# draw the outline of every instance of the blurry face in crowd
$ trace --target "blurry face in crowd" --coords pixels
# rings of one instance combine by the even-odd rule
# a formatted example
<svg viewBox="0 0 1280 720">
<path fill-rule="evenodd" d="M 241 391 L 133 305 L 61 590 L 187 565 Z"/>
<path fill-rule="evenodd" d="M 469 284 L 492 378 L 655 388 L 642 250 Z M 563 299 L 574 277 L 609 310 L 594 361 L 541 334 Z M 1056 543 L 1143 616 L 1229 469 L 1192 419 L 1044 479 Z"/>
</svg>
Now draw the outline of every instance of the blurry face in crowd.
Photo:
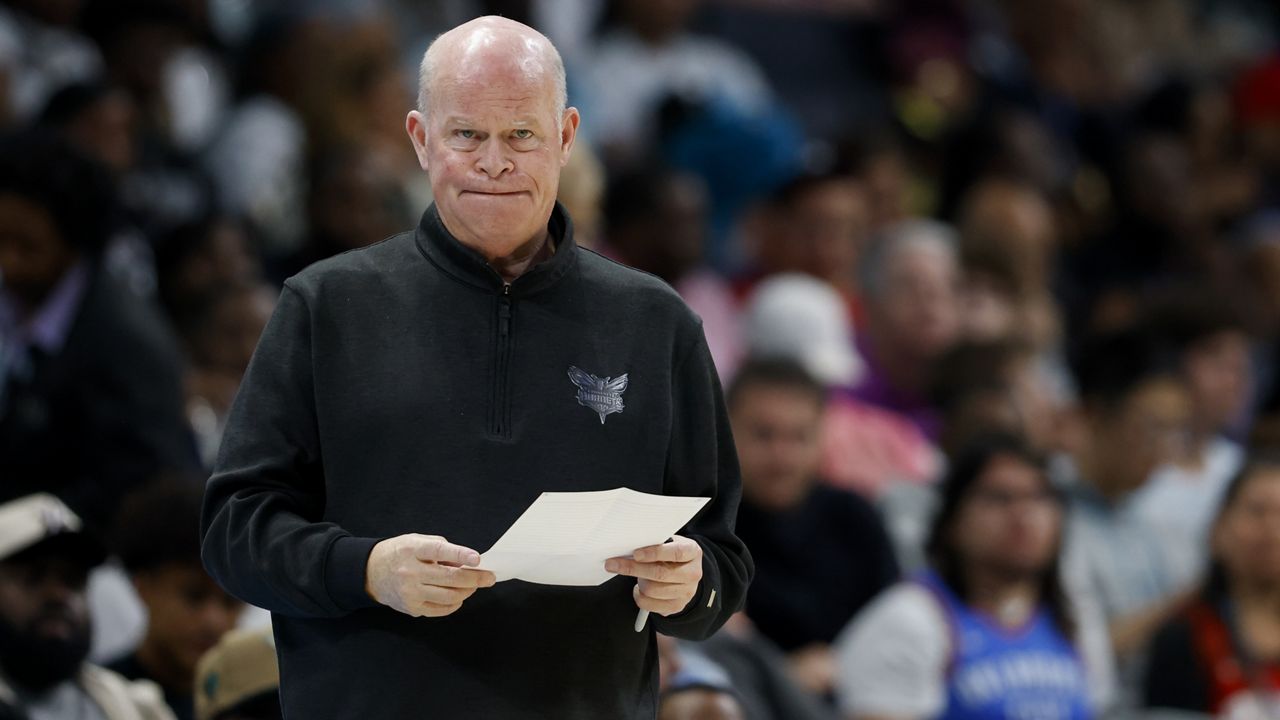
<svg viewBox="0 0 1280 720">
<path fill-rule="evenodd" d="M 1255 471 L 1244 483 L 1238 494 L 1220 517 L 1215 527 L 1213 541 L 1215 555 L 1223 564 L 1231 581 L 1274 587 L 1280 584 L 1280 468 L 1270 466 Z"/>
<path fill-rule="evenodd" d="M 963 501 L 952 527 L 951 539 L 964 561 L 1013 578 L 1025 578 L 1042 572 L 1048 567 L 1058 550 L 1062 519 L 1061 507 L 1051 492 L 1048 482 L 1040 470 L 1020 459 L 1009 455 L 997 455 L 988 464 Z"/>
<path fill-rule="evenodd" d="M 1183 457 L 1187 447 L 1192 417 L 1192 401 L 1184 383 L 1174 376 L 1151 378 L 1138 386 L 1117 407 L 1102 413 L 1093 429 L 1093 434 L 1098 465 L 1115 492 L 1126 492 L 1140 487 L 1155 469 Z"/>
<path fill-rule="evenodd" d="M 131 99 L 122 91 L 116 90 L 109 93 L 88 108 L 68 125 L 66 132 L 69 139 L 74 145 L 115 172 L 124 173 L 133 167 L 135 159 L 135 112 Z"/>
<path fill-rule="evenodd" d="M 893 351 L 913 360 L 923 360 L 935 357 L 944 351 L 957 339 L 960 328 L 960 319 L 958 309 L 959 271 L 954 257 L 941 249 L 930 245 L 909 245 L 892 254 L 886 261 L 882 292 L 874 302 L 874 312 L 879 330 L 878 334 Z"/>
<path fill-rule="evenodd" d="M 29 306 L 38 305 L 78 258 L 78 254 L 62 237 L 51 215 L 44 207 L 18 195 L 0 193 L 0 286 L 14 293 Z"/>
<path fill-rule="evenodd" d="M 260 336 L 274 308 L 275 296 L 265 285 L 252 285 L 228 291 L 212 314 L 211 322 L 202 335 L 200 359 L 210 369 L 228 373 L 237 376 L 242 375 L 247 367 Z"/>
<path fill-rule="evenodd" d="M 622 0 L 620 13 L 625 24 L 647 41 L 657 43 L 683 31 L 691 19 L 699 4 L 699 0 Z"/>
<path fill-rule="evenodd" d="M 152 655 L 149 659 L 179 671 L 181 676 L 193 678 L 197 663 L 201 656 L 215 645 L 223 635 L 234 627 L 244 605 L 223 591 L 199 566 L 174 563 L 135 574 L 132 582 L 148 611 L 148 628 L 144 646 Z"/>
<path fill-rule="evenodd" d="M 1240 416 L 1249 400 L 1252 383 L 1252 367 L 1247 336 L 1238 331 L 1225 331 L 1207 338 L 1190 349 L 1183 362 L 1184 372 L 1195 409 L 1197 425 L 1210 433 L 1221 431 Z"/>
<path fill-rule="evenodd" d="M 7 676 L 19 685 L 31 690 L 41 690 L 72 677 L 88 654 L 90 643 L 90 622 L 85 590 L 88 571 L 82 564 L 57 554 L 37 550 L 0 562 L 0 665 Z"/>
<path fill-rule="evenodd" d="M 744 497 L 756 505 L 766 509 L 783 510 L 796 505 L 807 496 L 819 467 L 821 456 L 822 407 L 817 399 L 800 389 L 781 386 L 758 385 L 743 389 L 736 399 L 730 414 L 741 467 Z"/>
<path fill-rule="evenodd" d="M 545 238 L 546 226 L 556 198 L 560 172 L 569 157 L 579 121 L 577 109 L 568 108 L 558 117 L 555 84 L 547 42 L 516 23 L 481 18 L 442 36 L 430 93 L 430 107 L 426 117 L 415 111 L 410 113 L 406 124 L 423 168 L 429 173 L 434 199 L 446 228 L 460 241 L 492 260 L 530 252 Z"/>
<path fill-rule="evenodd" d="M 846 287 L 854 277 L 859 256 L 866 239 L 870 220 L 865 191 L 854 181 L 833 180 L 813 187 L 803 194 L 792 204 L 788 226 L 792 241 L 800 255 L 802 271 L 819 278 L 827 280 L 837 287 Z"/>
<path fill-rule="evenodd" d="M 310 208 L 314 230 L 336 251 L 361 247 L 395 234 L 405 221 L 399 203 L 401 190 L 391 169 L 378 156 L 367 154 L 352 154 L 318 183 Z"/>
<path fill-rule="evenodd" d="M 745 716 L 740 704 L 734 696 L 727 692 L 700 688 L 680 691 L 665 698 L 662 702 L 658 715 L 658 720 L 742 720 Z"/>
</svg>

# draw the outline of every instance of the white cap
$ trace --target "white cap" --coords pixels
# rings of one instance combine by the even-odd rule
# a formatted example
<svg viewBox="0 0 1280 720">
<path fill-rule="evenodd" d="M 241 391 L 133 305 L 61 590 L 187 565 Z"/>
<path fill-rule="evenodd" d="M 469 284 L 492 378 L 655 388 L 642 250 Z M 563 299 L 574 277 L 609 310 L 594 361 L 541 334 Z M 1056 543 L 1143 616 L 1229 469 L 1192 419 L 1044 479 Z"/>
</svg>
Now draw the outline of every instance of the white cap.
<svg viewBox="0 0 1280 720">
<path fill-rule="evenodd" d="M 751 296 L 744 320 L 744 334 L 748 355 L 755 357 L 785 358 L 798 362 L 818 380 L 827 386 L 848 386 L 854 384 L 862 377 L 864 366 L 854 347 L 852 327 L 845 302 L 838 292 L 827 283 L 807 275 L 789 273 L 774 276 L 763 281 Z"/>
<path fill-rule="evenodd" d="M 89 565 L 95 565 L 101 562 L 103 552 L 98 544 L 83 534 L 83 524 L 80 518 L 58 498 L 49 493 L 36 493 L 0 505 L 0 560 L 6 559 L 52 538 L 64 536 L 75 536 L 74 548 Z"/>
</svg>

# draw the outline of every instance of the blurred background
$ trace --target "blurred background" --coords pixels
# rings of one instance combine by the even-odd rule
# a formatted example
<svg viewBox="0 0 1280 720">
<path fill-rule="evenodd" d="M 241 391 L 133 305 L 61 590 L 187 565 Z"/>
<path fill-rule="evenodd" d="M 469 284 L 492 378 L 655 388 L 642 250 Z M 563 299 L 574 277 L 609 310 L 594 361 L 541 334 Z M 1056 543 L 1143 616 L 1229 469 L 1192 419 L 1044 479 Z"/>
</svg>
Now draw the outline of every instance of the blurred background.
<svg viewBox="0 0 1280 720">
<path fill-rule="evenodd" d="M 197 661 L 235 626 L 262 627 L 268 620 L 225 595 L 202 573 L 196 539 L 200 497 L 231 401 L 284 279 L 315 261 L 414 227 L 431 195 L 403 129 L 422 52 L 437 34 L 477 15 L 499 13 L 539 28 L 560 48 L 583 128 L 559 189 L 582 245 L 664 278 L 701 317 L 730 405 L 745 478 L 740 530 L 760 565 L 746 611 L 707 644 L 663 640 L 664 717 L 800 718 L 943 715 L 941 708 L 860 701 L 869 632 L 853 632 L 867 606 L 939 561 L 935 522 L 967 454 L 995 435 L 1016 438 L 1051 489 L 1055 522 L 1033 572 L 1060 575 L 1078 627 L 1096 620 L 1098 648 L 1067 632 L 1087 663 L 1093 712 L 1128 717 L 1161 708 L 1242 717 L 1280 717 L 1280 467 L 1271 458 L 1280 438 L 1280 5 L 1261 0 L 0 0 L 0 503 L 45 491 L 62 500 L 109 549 L 109 559 L 62 578 L 70 597 L 86 597 L 92 661 L 159 684 L 177 717 L 195 717 Z M 38 655 L 14 617 L 0 617 L 0 666 L 20 688 L 14 667 Z M 956 548 L 968 563 L 1002 562 L 999 548 L 1028 543 L 1012 509 L 1010 534 Z"/>
</svg>

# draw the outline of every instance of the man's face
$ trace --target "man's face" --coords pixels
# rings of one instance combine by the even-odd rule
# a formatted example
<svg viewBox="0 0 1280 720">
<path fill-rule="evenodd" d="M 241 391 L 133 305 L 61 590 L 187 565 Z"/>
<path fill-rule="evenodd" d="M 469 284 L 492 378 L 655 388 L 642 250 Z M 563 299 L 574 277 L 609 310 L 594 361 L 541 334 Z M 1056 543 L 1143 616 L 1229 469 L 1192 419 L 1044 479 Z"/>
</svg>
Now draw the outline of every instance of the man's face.
<svg viewBox="0 0 1280 720">
<path fill-rule="evenodd" d="M 149 617 L 147 642 L 163 661 L 180 668 L 186 677 L 194 677 L 196 665 L 201 656 L 215 645 L 222 636 L 234 627 L 244 605 L 227 594 L 199 567 L 174 563 L 136 574 L 133 579 L 134 585 L 147 609 Z"/>
<path fill-rule="evenodd" d="M 1058 548 L 1061 522 L 1061 510 L 1043 475 L 1038 469 L 1015 457 L 997 455 L 985 468 L 960 509 L 953 527 L 952 538 L 968 562 L 977 563 L 1011 577 L 1034 576 L 1047 568 Z"/>
<path fill-rule="evenodd" d="M 772 510 L 785 510 L 802 501 L 810 489 L 820 465 L 822 414 L 821 403 L 808 393 L 795 388 L 761 385 L 746 388 L 735 400 L 730 414 L 741 467 L 744 497 L 755 505 Z"/>
<path fill-rule="evenodd" d="M 954 257 L 941 249 L 930 246 L 915 246 L 901 249 L 888 259 L 885 267 L 884 290 L 874 303 L 874 310 L 882 333 L 897 352 L 911 360 L 928 360 L 945 351 L 956 339 L 960 330 L 960 319 L 958 310 L 959 272 Z"/>
<path fill-rule="evenodd" d="M 1103 413 L 1093 431 L 1099 454 L 1098 461 L 1114 481 L 1122 484 L 1117 490 L 1124 491 L 1138 489 L 1159 466 L 1182 458 L 1187 449 L 1193 411 L 1192 400 L 1185 384 L 1174 375 L 1151 378 L 1138 386 L 1116 407 Z"/>
<path fill-rule="evenodd" d="M 0 193 L 0 284 L 18 296 L 23 302 L 33 306 L 41 302 L 77 259 L 76 253 L 63 239 L 50 213 L 39 205 L 17 195 Z"/>
<path fill-rule="evenodd" d="M 790 228 L 793 243 L 802 255 L 804 272 L 829 281 L 839 287 L 845 286 L 855 275 L 858 261 L 870 225 L 870 212 L 863 189 L 856 182 L 849 180 L 832 180 L 813 187 L 792 205 Z"/>
<path fill-rule="evenodd" d="M 423 168 L 429 173 L 434 200 L 446 227 L 463 243 L 482 252 L 489 259 L 507 257 L 543 236 L 557 193 L 560 172 L 568 158 L 578 123 L 578 112 L 571 107 L 557 118 L 554 84 L 549 73 L 530 73 L 514 62 L 498 62 L 488 55 L 469 63 L 440 62 L 430 96 L 431 108 L 426 118 L 412 111 L 406 124 Z"/>
<path fill-rule="evenodd" d="M 1249 400 L 1253 376 L 1248 337 L 1243 332 L 1227 330 L 1213 335 L 1196 344 L 1185 356 L 1183 368 L 1195 406 L 1197 424 L 1211 432 L 1218 432 L 1238 418 Z"/>
<path fill-rule="evenodd" d="M 90 639 L 90 625 L 86 595 L 87 569 L 80 563 L 49 553 L 26 553 L 0 563 L 0 666 L 13 681 L 30 690 L 41 690 L 72 677 L 88 654 Z"/>
</svg>

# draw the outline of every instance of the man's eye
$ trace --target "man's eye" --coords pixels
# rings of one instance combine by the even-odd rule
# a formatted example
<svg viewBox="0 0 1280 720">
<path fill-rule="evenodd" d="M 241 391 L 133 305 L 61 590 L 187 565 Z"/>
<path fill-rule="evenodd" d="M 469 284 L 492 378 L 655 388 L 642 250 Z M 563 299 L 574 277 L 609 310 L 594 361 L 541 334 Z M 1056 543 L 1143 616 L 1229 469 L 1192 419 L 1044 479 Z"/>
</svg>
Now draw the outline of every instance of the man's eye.
<svg viewBox="0 0 1280 720">
<path fill-rule="evenodd" d="M 534 134 L 531 130 L 527 129 L 519 129 L 514 131 L 513 136 L 516 139 L 521 140 L 528 139 L 532 138 Z"/>
<path fill-rule="evenodd" d="M 473 139 L 475 136 L 475 130 L 463 129 L 455 131 L 455 135 L 463 139 Z"/>
</svg>

